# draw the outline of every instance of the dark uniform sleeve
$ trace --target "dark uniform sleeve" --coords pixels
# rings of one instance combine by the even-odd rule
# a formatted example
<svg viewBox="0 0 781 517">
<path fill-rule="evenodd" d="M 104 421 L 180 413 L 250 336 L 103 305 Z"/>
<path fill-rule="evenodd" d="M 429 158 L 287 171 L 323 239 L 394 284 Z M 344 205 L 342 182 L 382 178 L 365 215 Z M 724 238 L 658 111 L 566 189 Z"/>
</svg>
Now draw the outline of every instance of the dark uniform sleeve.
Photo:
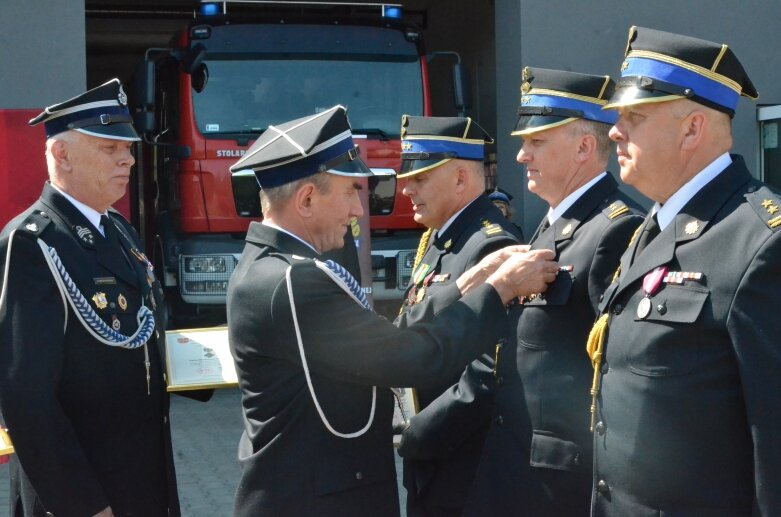
<svg viewBox="0 0 781 517">
<path fill-rule="evenodd" d="M 92 516 L 109 505 L 100 484 L 81 449 L 73 428 L 58 402 L 57 391 L 63 367 L 65 311 L 62 298 L 38 245 L 33 239 L 17 232 L 13 240 L 7 284 L 2 287 L 7 290 L 5 303 L 0 309 L 0 398 L 4 417 L 19 460 L 47 510 L 58 516 Z M 0 259 L 4 270 L 8 241 L 6 237 L 0 245 Z"/>
<path fill-rule="evenodd" d="M 382 386 L 435 386 L 444 382 L 480 353 L 491 349 L 506 324 L 506 315 L 500 298 L 492 286 L 485 284 L 441 312 L 432 322 L 418 324 L 402 331 L 385 319 L 358 305 L 332 280 L 309 261 L 292 266 L 291 276 L 295 305 L 305 355 L 310 371 L 342 381 Z M 300 363 L 286 281 L 283 277 L 273 294 L 271 326 L 278 335 L 270 345 L 280 347 L 272 353 Z"/>
<path fill-rule="evenodd" d="M 394 323 L 400 328 L 405 328 L 419 321 L 427 321 L 456 300 L 460 298 L 461 294 L 455 283 L 459 275 L 454 275 L 449 284 L 436 292 L 428 295 L 420 302 L 406 308 L 404 312 L 397 317 Z M 474 249 L 466 264 L 465 271 L 477 264 L 484 257 L 492 252 L 507 246 L 518 244 L 517 240 L 508 234 L 505 234 L 487 239 Z"/>
<path fill-rule="evenodd" d="M 751 430 L 754 452 L 755 513 L 761 515 L 781 515 L 781 448 L 778 443 L 781 432 L 781 396 L 781 347 L 778 342 L 781 335 L 781 319 L 778 314 L 778 296 L 781 291 L 781 232 L 776 232 L 759 250 L 743 277 L 731 306 L 727 327 L 735 352 L 740 375 L 748 422 Z"/>
<path fill-rule="evenodd" d="M 446 390 L 411 419 L 408 428 L 403 432 L 399 452 L 404 458 L 424 459 L 445 457 L 460 444 L 489 421 L 493 408 L 493 399 L 496 383 L 493 373 L 494 367 L 494 350 L 469 364 L 457 383 Z M 454 280 L 452 285 L 409 309 L 395 322 L 401 327 L 416 321 L 426 321 L 457 298 L 451 289 L 460 295 Z M 467 269 L 475 265 L 484 257 L 492 252 L 504 247 L 518 244 L 517 240 L 508 234 L 487 239 L 474 251 L 467 264 Z M 499 338 L 506 337 L 508 330 L 505 326 Z"/>
<path fill-rule="evenodd" d="M 433 401 L 417 415 L 412 418 L 409 426 L 403 431 L 398 452 L 404 458 L 425 459 L 446 458 L 467 438 L 483 427 L 492 414 L 495 383 L 494 372 L 494 359 L 488 354 L 484 354 L 468 365 L 458 382 Z"/>
</svg>

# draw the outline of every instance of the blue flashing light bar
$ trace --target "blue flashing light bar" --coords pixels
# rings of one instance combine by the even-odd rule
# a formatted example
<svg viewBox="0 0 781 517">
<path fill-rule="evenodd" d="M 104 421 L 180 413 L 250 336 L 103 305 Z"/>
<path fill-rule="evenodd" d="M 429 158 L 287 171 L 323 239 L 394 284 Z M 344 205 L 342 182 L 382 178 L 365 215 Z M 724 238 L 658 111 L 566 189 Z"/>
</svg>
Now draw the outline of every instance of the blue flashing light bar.
<svg viewBox="0 0 781 517">
<path fill-rule="evenodd" d="M 382 18 L 398 19 L 402 19 L 402 8 L 398 6 L 390 6 L 382 5 Z"/>
<path fill-rule="evenodd" d="M 216 16 L 219 12 L 219 5 L 214 3 L 205 3 L 201 5 L 201 15 L 206 16 Z"/>
</svg>

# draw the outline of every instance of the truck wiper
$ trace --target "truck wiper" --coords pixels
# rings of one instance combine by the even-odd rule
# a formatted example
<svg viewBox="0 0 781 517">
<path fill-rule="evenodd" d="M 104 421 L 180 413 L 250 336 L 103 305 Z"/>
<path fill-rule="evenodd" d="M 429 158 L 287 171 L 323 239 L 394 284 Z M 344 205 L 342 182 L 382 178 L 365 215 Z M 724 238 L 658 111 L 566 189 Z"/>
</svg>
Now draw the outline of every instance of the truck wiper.
<svg viewBox="0 0 781 517">
<path fill-rule="evenodd" d="M 379 136 L 380 140 L 386 141 L 391 139 L 390 135 L 381 129 L 377 128 L 362 128 L 358 129 L 353 129 L 351 133 L 356 134 L 374 135 Z"/>
</svg>

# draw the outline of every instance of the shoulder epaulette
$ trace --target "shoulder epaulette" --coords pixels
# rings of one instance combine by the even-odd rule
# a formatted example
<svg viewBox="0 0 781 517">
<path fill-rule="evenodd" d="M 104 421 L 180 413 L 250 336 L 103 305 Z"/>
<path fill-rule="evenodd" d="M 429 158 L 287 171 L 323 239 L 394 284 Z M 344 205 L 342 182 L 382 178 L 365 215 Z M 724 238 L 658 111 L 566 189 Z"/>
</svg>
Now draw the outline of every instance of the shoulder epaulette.
<svg viewBox="0 0 781 517">
<path fill-rule="evenodd" d="M 35 210 L 22 221 L 18 228 L 18 230 L 31 236 L 37 239 L 48 225 L 52 222 L 50 217 L 47 213 L 37 210 Z"/>
<path fill-rule="evenodd" d="M 781 199 L 778 194 L 774 192 L 765 186 L 763 186 L 755 191 L 747 194 L 746 198 L 760 219 L 771 229 L 775 231 L 781 228 Z"/>
<path fill-rule="evenodd" d="M 490 236 L 500 235 L 506 233 L 503 227 L 497 223 L 492 222 L 488 219 L 483 219 L 481 222 L 482 226 L 481 230 L 485 235 Z"/>
<path fill-rule="evenodd" d="M 615 200 L 602 210 L 602 212 L 607 218 L 611 220 L 626 214 L 630 213 L 630 209 L 623 201 L 619 200 Z"/>
</svg>

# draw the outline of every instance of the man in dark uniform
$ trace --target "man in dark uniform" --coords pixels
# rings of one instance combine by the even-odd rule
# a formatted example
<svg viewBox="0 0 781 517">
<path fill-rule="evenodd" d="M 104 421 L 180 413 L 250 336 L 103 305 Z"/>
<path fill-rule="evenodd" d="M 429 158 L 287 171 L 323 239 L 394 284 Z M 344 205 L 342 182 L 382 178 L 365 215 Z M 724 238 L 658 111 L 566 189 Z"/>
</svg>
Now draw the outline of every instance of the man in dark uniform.
<svg viewBox="0 0 781 517">
<path fill-rule="evenodd" d="M 583 346 L 598 312 L 599 297 L 609 285 L 620 258 L 636 228 L 643 222 L 634 202 L 618 190 L 618 184 L 605 169 L 612 149 L 608 133 L 616 115 L 601 109 L 613 92 L 614 84 L 610 77 L 528 67 L 524 68 L 518 124 L 513 134 L 524 138 L 517 160 L 525 166 L 529 190 L 549 204 L 549 210 L 532 239 L 531 248 L 553 248 L 563 269 L 544 296 L 533 297 L 509 310 L 516 336 L 511 350 L 504 350 L 497 372 L 502 380 L 496 396 L 495 413 L 468 505 L 467 515 L 512 515 L 519 511 L 535 516 L 589 516 L 591 485 L 591 438 L 588 428 L 588 390 L 592 375 L 588 360 L 583 357 Z"/>
<path fill-rule="evenodd" d="M 38 201 L 7 225 L 0 238 L 0 269 L 6 274 L 0 298 L 0 403 L 16 452 L 11 471 L 11 514 L 31 516 L 165 516 L 180 515 L 168 423 L 168 403 L 161 355 L 165 324 L 160 287 L 129 223 L 110 206 L 124 195 L 134 161 L 130 150 L 137 139 L 120 82 L 115 79 L 72 99 L 49 107 L 29 123 L 44 123 L 47 135 L 46 154 L 50 179 Z"/>
<path fill-rule="evenodd" d="M 605 294 L 589 347 L 596 370 L 595 381 L 593 515 L 635 515 L 718 516 L 781 515 L 781 397 L 778 296 L 781 286 L 781 199 L 776 191 L 753 179 L 741 156 L 728 154 L 732 145 L 731 120 L 741 95 L 756 98 L 756 89 L 728 45 L 632 26 L 618 88 L 606 108 L 618 110 L 619 117 L 610 134 L 616 144 L 622 179 L 656 202 L 644 226 L 621 259 L 620 274 Z"/>
<path fill-rule="evenodd" d="M 520 242 L 520 234 L 485 194 L 484 161 L 484 142 L 491 139 L 479 125 L 467 117 L 419 117 L 403 116 L 401 129 L 402 167 L 400 177 L 405 183 L 402 192 L 412 200 L 415 221 L 428 227 L 421 241 L 402 309 L 396 323 L 401 329 L 429 319 L 459 296 L 456 279 L 494 250 Z M 474 369 L 481 382 L 470 384 L 468 392 L 449 388 L 458 382 L 458 374 L 426 386 L 415 385 L 420 413 L 412 418 L 402 435 L 399 451 L 404 458 L 404 484 L 407 490 L 407 515 L 461 515 L 466 493 L 472 481 L 490 420 L 491 396 L 494 387 L 493 370 L 493 351 L 475 362 Z M 441 395 L 437 406 L 428 406 Z M 509 335 L 509 326 L 501 337 Z"/>
<path fill-rule="evenodd" d="M 231 170 L 237 172 L 253 169 L 260 183 L 264 222 L 251 224 L 242 257 L 230 280 L 227 301 L 230 342 L 239 378 L 246 427 L 238 447 L 242 473 L 234 510 L 237 516 L 328 516 L 399 515 L 392 435 L 392 386 L 437 384 L 457 372 L 470 360 L 491 347 L 506 325 L 505 304 L 522 292 L 532 292 L 553 279 L 558 267 L 548 260 L 551 251 L 500 250 L 458 279 L 459 295 L 429 323 L 402 330 L 370 311 L 358 283 L 336 263 L 317 260 L 322 253 L 342 246 L 344 232 L 351 219 L 362 214 L 356 177 L 371 175 L 357 154 L 343 106 L 336 106 L 317 114 L 268 128 Z"/>
</svg>

